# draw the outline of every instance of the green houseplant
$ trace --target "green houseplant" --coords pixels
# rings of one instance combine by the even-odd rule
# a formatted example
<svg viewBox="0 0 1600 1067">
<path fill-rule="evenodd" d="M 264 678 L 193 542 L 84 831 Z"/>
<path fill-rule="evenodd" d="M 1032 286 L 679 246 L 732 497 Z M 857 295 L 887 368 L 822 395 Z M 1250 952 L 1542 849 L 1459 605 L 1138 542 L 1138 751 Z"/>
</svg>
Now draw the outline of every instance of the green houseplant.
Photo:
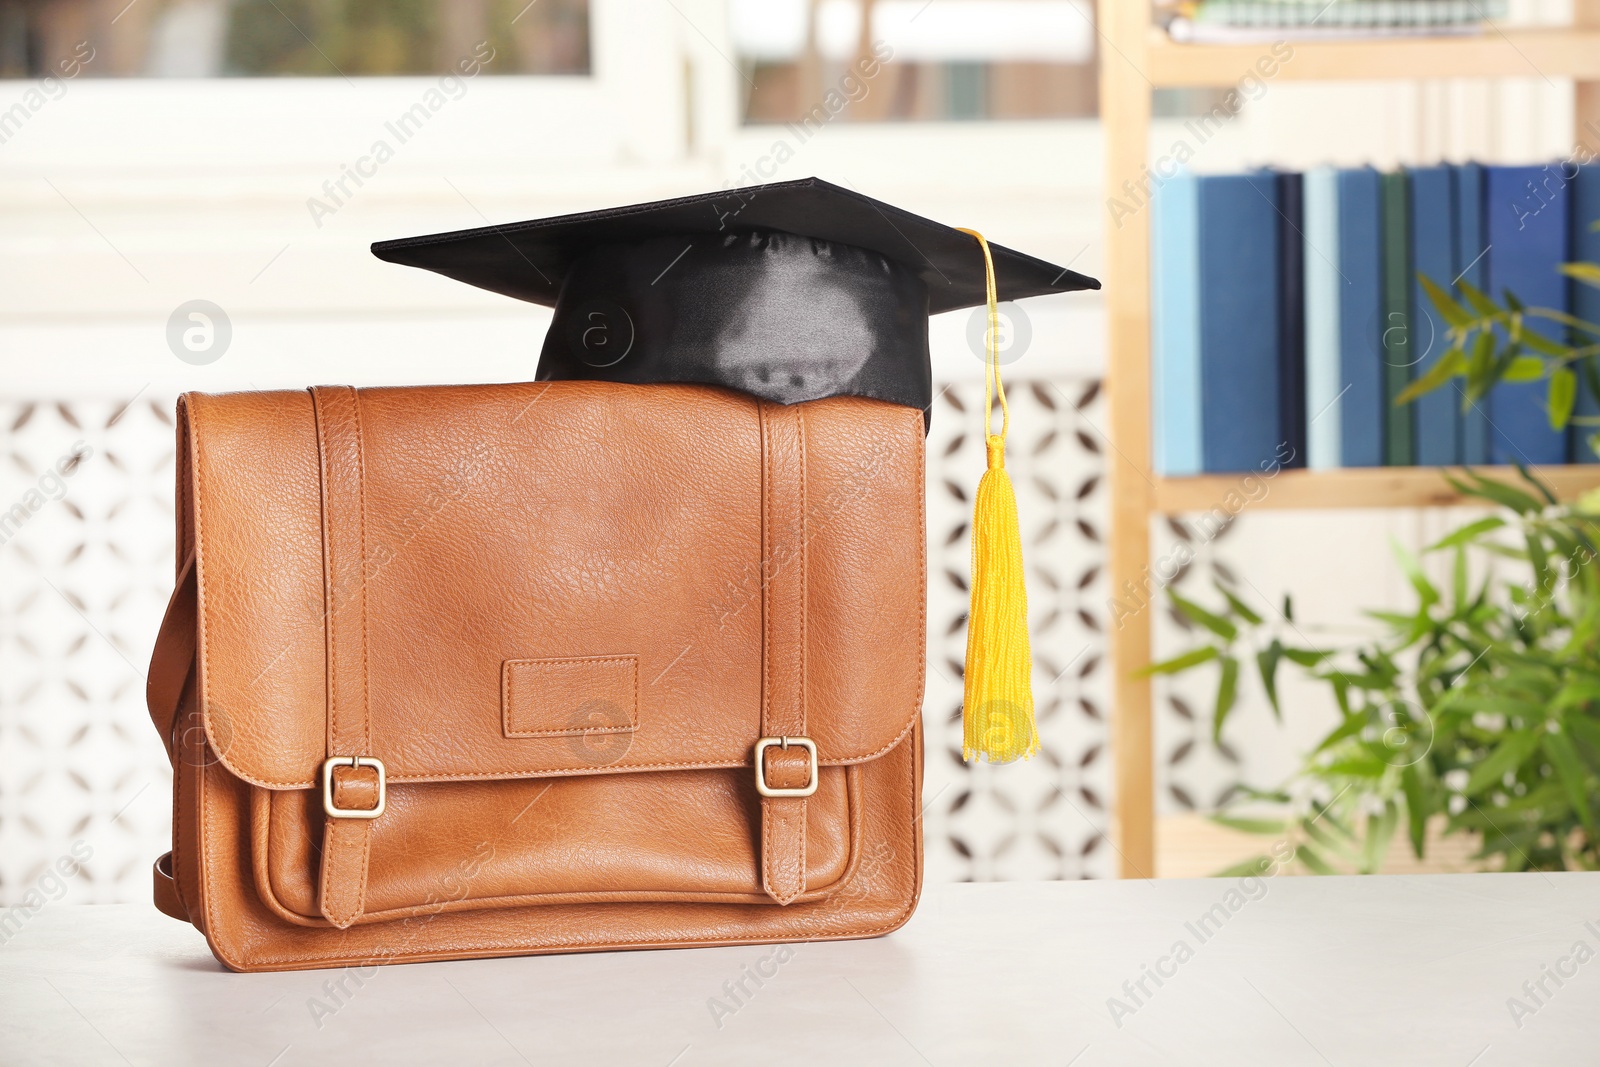
<svg viewBox="0 0 1600 1067">
<path fill-rule="evenodd" d="M 1469 473 L 1454 484 L 1465 495 L 1501 509 L 1501 514 L 1464 525 L 1427 550 L 1452 555 L 1451 580 L 1444 589 L 1429 580 L 1416 559 L 1397 547 L 1396 556 L 1417 597 L 1413 611 L 1369 613 L 1382 631 L 1364 643 L 1341 649 L 1314 647 L 1295 624 L 1287 597 L 1280 618 L 1268 619 L 1220 583 L 1221 604 L 1211 610 L 1171 590 L 1172 605 L 1209 638 L 1196 648 L 1149 669 L 1151 673 L 1175 674 L 1202 668 L 1218 672 L 1212 731 L 1220 739 L 1247 663 L 1259 675 L 1274 713 L 1281 715 L 1276 679 L 1285 664 L 1330 687 L 1340 718 L 1283 789 L 1248 791 L 1216 820 L 1236 828 L 1295 839 L 1298 862 L 1310 871 L 1376 870 L 1402 826 L 1419 859 L 1426 849 L 1430 821 L 1442 821 L 1444 834 L 1474 834 L 1483 866 L 1506 870 L 1600 868 L 1600 576 L 1595 566 L 1600 490 L 1563 507 L 1544 484 L 1520 468 L 1524 486 Z M 1583 390 L 1600 406 L 1600 326 L 1557 309 L 1526 306 L 1509 290 L 1500 302 L 1458 278 L 1451 291 L 1423 276 L 1419 281 L 1447 326 L 1445 352 L 1395 400 L 1402 404 L 1460 378 L 1463 409 L 1480 402 L 1498 382 L 1546 381 L 1549 424 L 1584 431 L 1590 449 L 1600 453 L 1600 417 L 1575 414 Z M 1579 261 L 1557 268 L 1579 284 L 1600 288 L 1600 264 Z"/>
<path fill-rule="evenodd" d="M 1598 869 L 1600 859 L 1600 569 L 1595 563 L 1600 532 L 1600 490 L 1571 505 L 1561 505 L 1545 485 L 1523 469 L 1523 485 L 1469 473 L 1454 483 L 1465 496 L 1498 508 L 1498 513 L 1461 526 L 1426 550 L 1450 558 L 1450 581 L 1435 584 L 1412 554 L 1395 549 L 1416 599 L 1408 612 L 1369 612 L 1380 631 L 1366 641 L 1343 648 L 1319 647 L 1300 633 L 1287 597 L 1280 615 L 1269 618 L 1224 583 L 1215 587 L 1220 603 L 1209 607 L 1169 589 L 1172 605 L 1205 636 L 1197 647 L 1148 669 L 1158 675 L 1209 669 L 1217 674 L 1212 730 L 1221 738 L 1245 672 L 1257 674 L 1277 715 L 1279 671 L 1296 670 L 1329 688 L 1340 716 L 1289 782 L 1277 789 L 1248 791 L 1215 818 L 1228 826 L 1293 839 L 1299 863 L 1312 872 L 1376 871 L 1394 835 L 1403 829 L 1419 859 L 1425 852 L 1429 820 L 1443 821 L 1444 834 L 1471 833 L 1482 843 L 1476 857 L 1486 868 L 1509 870 Z"/>
</svg>

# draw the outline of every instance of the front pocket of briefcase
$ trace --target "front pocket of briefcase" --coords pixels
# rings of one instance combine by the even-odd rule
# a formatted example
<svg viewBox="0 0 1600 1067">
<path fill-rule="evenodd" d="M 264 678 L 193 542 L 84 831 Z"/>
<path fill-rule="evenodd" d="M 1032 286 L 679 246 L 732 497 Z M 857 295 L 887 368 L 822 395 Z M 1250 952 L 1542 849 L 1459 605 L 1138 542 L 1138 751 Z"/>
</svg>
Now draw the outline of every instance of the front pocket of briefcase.
<svg viewBox="0 0 1600 1067">
<path fill-rule="evenodd" d="M 568 903 L 681 902 L 773 904 L 762 888 L 759 868 L 760 814 L 748 767 L 654 773 L 596 774 L 557 778 L 390 786 L 384 816 L 373 821 L 362 922 L 389 921 L 430 913 Z M 315 790 L 278 791 L 255 789 L 251 818 L 257 892 L 267 904 L 292 921 L 323 925 L 316 898 L 324 815 Z M 853 768 L 823 768 L 806 811 L 806 900 L 823 899 L 846 880 L 859 852 L 862 811 L 858 774 Z"/>
</svg>

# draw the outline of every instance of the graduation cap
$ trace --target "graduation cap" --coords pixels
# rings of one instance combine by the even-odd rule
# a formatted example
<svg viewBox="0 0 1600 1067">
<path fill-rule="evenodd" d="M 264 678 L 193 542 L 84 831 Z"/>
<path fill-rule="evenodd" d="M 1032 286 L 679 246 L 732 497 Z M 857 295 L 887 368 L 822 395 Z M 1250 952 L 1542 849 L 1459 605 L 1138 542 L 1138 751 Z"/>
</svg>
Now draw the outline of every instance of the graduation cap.
<svg viewBox="0 0 1600 1067">
<path fill-rule="evenodd" d="M 1036 753 L 1026 604 L 1014 494 L 1003 464 L 1009 418 L 998 363 L 996 302 L 1100 287 L 1098 281 L 813 177 L 551 218 L 375 243 L 371 250 L 382 260 L 426 269 L 479 287 L 555 309 L 536 372 L 537 380 L 602 380 L 634 384 L 695 383 L 728 387 L 784 404 L 842 395 L 868 397 L 929 411 L 932 401 L 928 316 L 988 304 L 987 419 L 997 398 L 1004 414 L 998 434 L 986 420 L 988 468 L 979 485 L 973 530 L 973 575 L 964 705 L 964 756 L 1002 762 Z"/>
<path fill-rule="evenodd" d="M 371 249 L 380 259 L 433 271 L 462 282 L 556 309 L 536 370 L 538 380 L 597 379 L 634 383 L 688 382 L 727 386 L 785 404 L 839 394 L 866 396 L 927 410 L 932 403 L 927 316 L 986 303 L 986 272 L 972 235 L 818 179 L 809 178 L 525 222 L 375 243 Z M 990 245 L 999 300 L 1099 288 L 1096 280 L 1001 246 Z"/>
</svg>

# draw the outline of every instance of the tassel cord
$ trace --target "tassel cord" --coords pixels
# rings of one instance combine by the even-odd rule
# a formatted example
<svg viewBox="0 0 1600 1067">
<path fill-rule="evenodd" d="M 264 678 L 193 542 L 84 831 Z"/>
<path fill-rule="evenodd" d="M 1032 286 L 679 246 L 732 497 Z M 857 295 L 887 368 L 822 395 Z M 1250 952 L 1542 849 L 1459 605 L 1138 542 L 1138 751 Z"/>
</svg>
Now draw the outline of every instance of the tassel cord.
<svg viewBox="0 0 1600 1067">
<path fill-rule="evenodd" d="M 1031 653 L 1027 624 L 1027 606 L 1015 493 L 1004 463 L 1005 440 L 1009 429 L 1009 412 L 999 365 L 997 289 L 990 250 L 981 233 L 963 229 L 980 243 L 985 262 L 988 315 L 986 354 L 984 424 L 987 468 L 979 484 L 974 506 L 972 579 L 963 709 L 964 728 L 963 757 L 1001 763 L 1029 757 L 1039 750 L 1031 686 Z M 994 403 L 998 400 L 1002 415 L 999 433 L 992 432 Z"/>
</svg>

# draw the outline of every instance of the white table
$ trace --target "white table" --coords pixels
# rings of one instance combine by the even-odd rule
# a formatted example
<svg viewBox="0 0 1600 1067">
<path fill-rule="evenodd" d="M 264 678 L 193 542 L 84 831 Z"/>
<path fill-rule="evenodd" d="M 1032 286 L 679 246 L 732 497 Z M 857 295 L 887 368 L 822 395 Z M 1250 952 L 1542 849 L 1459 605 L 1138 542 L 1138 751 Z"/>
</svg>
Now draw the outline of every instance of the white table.
<svg viewBox="0 0 1600 1067">
<path fill-rule="evenodd" d="M 198 934 L 144 906 L 45 906 L 0 949 L 0 1064 L 430 1064 L 805 1065 L 1045 1064 L 1062 1065 L 1425 1065 L 1600 1064 L 1600 956 L 1571 957 L 1578 942 L 1600 955 L 1600 874 L 1274 878 L 1256 884 L 1253 899 L 1233 880 L 931 886 L 908 928 L 876 941 L 797 945 L 762 986 L 735 1000 L 726 990 L 773 947 L 620 953 L 389 966 L 336 1000 L 325 987 L 339 972 L 231 975 L 213 961 Z M 1545 968 L 1576 971 L 1534 1003 L 1522 985 L 1545 976 Z M 1135 1000 L 1124 987 L 1158 965 L 1170 975 Z M 1191 925 L 1221 903 L 1203 942 Z M 1107 1001 L 1115 996 L 1130 1010 L 1114 1021 Z M 1532 1010 L 1514 1019 L 1507 1001 L 1515 996 Z M 1180 940 L 1193 951 L 1181 961 L 1168 955 Z"/>
</svg>

